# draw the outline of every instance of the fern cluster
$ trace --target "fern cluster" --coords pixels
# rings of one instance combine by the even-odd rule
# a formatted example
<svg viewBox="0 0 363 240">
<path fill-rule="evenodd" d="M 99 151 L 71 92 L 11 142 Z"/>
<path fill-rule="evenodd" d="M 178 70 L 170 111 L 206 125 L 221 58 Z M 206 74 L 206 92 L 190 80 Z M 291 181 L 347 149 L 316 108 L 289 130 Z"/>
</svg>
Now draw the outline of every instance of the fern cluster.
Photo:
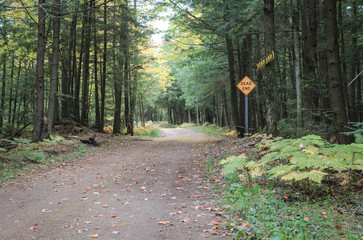
<svg viewBox="0 0 363 240">
<path fill-rule="evenodd" d="M 363 171 L 363 144 L 357 144 L 343 145 L 331 144 L 320 137 L 316 135 L 310 135 L 297 139 L 285 139 L 268 137 L 266 134 L 256 146 L 259 151 L 265 155 L 260 159 L 254 159 L 243 154 L 239 156 L 232 156 L 220 162 L 223 167 L 223 172 L 226 174 L 242 170 L 247 171 L 252 176 L 257 176 L 266 175 L 268 179 L 277 178 L 287 181 L 298 181 L 306 179 L 316 183 L 321 184 L 325 177 L 329 175 L 337 175 L 341 180 L 340 184 L 345 184 L 350 181 L 346 178 L 351 178 L 350 174 L 346 174 L 346 172 L 359 171 Z"/>
</svg>

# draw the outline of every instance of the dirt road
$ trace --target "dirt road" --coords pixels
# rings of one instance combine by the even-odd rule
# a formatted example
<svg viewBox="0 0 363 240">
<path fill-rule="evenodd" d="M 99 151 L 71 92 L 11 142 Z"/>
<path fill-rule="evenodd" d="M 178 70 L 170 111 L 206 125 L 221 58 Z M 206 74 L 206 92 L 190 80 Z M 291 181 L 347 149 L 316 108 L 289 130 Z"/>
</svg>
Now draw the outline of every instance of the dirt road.
<svg viewBox="0 0 363 240">
<path fill-rule="evenodd" d="M 220 220 L 214 209 L 215 205 L 211 199 L 211 194 L 201 173 L 198 164 L 201 154 L 200 150 L 205 143 L 213 140 L 200 133 L 186 129 L 163 129 L 165 135 L 159 138 L 139 141 L 130 141 L 124 144 L 119 144 L 111 149 L 88 154 L 84 157 L 75 160 L 65 166 L 31 175 L 0 188 L 0 239 L 8 240 L 47 239 L 51 240 L 102 239 L 162 240 L 215 239 L 225 239 L 221 236 L 216 236 L 213 227 Z"/>
</svg>

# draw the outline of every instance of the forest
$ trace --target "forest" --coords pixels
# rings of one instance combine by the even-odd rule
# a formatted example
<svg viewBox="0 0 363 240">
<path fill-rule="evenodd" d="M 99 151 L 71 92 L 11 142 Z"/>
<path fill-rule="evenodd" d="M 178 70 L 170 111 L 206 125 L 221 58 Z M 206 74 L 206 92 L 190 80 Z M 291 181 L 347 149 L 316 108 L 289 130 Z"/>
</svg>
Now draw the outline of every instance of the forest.
<svg viewBox="0 0 363 240">
<path fill-rule="evenodd" d="M 110 126 L 114 134 L 134 134 L 134 126 L 150 121 L 168 121 L 171 125 L 186 122 L 199 124 L 210 123 L 233 128 L 241 138 L 245 132 L 246 100 L 249 105 L 247 113 L 250 132 L 254 133 L 264 131 L 274 136 L 299 137 L 309 134 L 316 134 L 336 143 L 349 143 L 353 141 L 351 133 L 361 132 L 363 118 L 362 83 L 362 46 L 363 6 L 356 0 L 263 0 L 238 1 L 234 0 L 81 0 L 3 0 L 0 4 L 0 126 L 2 138 L 12 138 L 31 131 L 34 142 L 50 137 L 54 125 L 61 124 L 75 124 L 92 128 L 99 132 Z M 246 75 L 257 85 L 247 98 L 236 86 Z M 160 31 L 155 24 L 156 19 L 168 22 L 169 27 L 160 43 L 151 40 L 153 35 Z"/>
</svg>

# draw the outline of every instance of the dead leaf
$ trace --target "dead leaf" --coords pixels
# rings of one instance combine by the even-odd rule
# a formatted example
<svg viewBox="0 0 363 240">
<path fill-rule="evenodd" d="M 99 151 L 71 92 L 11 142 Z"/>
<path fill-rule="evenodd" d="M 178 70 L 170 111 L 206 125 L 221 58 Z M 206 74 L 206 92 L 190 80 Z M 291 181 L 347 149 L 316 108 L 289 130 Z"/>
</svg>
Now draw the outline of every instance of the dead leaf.
<svg viewBox="0 0 363 240">
<path fill-rule="evenodd" d="M 166 225 L 170 223 L 170 221 L 161 221 L 157 223 L 161 225 Z"/>
<path fill-rule="evenodd" d="M 93 233 L 89 236 L 92 238 L 98 238 L 98 234 L 97 233 Z"/>
<path fill-rule="evenodd" d="M 33 225 L 35 226 L 30 227 L 30 230 L 33 230 L 37 228 L 38 224 Z"/>
</svg>

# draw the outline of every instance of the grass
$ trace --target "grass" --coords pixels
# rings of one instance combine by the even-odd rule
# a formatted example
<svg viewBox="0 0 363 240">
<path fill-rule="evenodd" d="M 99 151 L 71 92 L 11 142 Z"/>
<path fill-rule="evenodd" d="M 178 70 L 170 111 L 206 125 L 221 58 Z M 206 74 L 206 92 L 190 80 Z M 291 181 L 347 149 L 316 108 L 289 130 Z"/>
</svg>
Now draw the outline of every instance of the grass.
<svg viewBox="0 0 363 240">
<path fill-rule="evenodd" d="M 261 185 L 254 182 L 242 183 L 240 177 L 235 173 L 225 177 L 227 183 L 222 190 L 223 196 L 219 199 L 221 203 L 221 208 L 229 217 L 225 225 L 233 234 L 235 239 L 343 239 L 362 239 L 363 235 L 361 230 L 362 216 L 357 214 L 363 214 L 357 209 L 348 211 L 349 207 L 342 203 L 347 202 L 340 196 L 329 196 L 311 201 L 297 201 L 290 199 L 290 194 L 284 189 L 280 187 Z M 359 202 L 359 193 L 352 193 L 352 198 Z"/>
</svg>

